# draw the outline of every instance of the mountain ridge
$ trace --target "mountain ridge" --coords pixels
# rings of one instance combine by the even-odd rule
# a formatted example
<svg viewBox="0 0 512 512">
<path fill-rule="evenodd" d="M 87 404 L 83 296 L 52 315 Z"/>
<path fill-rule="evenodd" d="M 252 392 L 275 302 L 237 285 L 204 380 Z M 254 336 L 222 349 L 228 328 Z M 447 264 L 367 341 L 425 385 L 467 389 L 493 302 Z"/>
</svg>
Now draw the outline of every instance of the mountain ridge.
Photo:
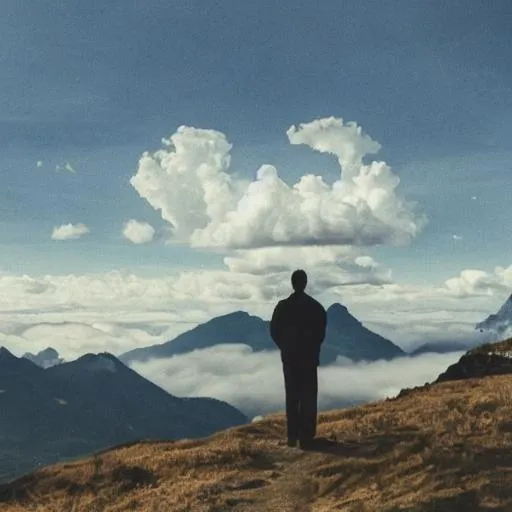
<svg viewBox="0 0 512 512">
<path fill-rule="evenodd" d="M 147 361 L 148 359 L 170 357 L 223 343 L 242 343 L 248 345 L 256 352 L 267 350 L 278 350 L 270 336 L 269 322 L 241 310 L 213 318 L 189 330 L 166 342 L 151 346 L 134 349 L 120 355 L 119 359 L 126 363 Z M 389 359 L 406 354 L 402 349 L 390 341 L 368 329 L 348 311 L 347 307 L 335 302 L 326 311 L 328 320 L 326 334 L 322 347 L 320 365 L 332 364 L 338 356 L 348 357 L 356 361 L 363 360 Z"/>
<path fill-rule="evenodd" d="M 45 464 L 64 458 L 87 454 L 97 449 L 135 439 L 148 438 L 178 439 L 185 437 L 200 437 L 230 426 L 246 423 L 249 419 L 235 408 L 223 401 L 207 398 L 182 398 L 176 397 L 140 375 L 109 353 L 85 354 L 76 360 L 43 369 L 27 359 L 14 356 L 6 349 L 0 349 L 0 408 L 2 415 L 0 428 L 0 480 L 29 470 L 39 463 Z"/>
</svg>

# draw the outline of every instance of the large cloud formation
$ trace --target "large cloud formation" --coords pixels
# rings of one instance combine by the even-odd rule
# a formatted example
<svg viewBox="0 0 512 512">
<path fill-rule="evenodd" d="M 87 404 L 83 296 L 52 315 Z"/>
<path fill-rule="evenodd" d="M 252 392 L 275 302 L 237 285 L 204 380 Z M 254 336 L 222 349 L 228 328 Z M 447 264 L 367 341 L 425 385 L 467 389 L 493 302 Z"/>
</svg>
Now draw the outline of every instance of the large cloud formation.
<svg viewBox="0 0 512 512">
<path fill-rule="evenodd" d="M 231 147 L 224 134 L 217 131 L 181 126 L 165 143 L 167 147 L 151 154 L 147 152 L 142 155 L 137 172 L 129 181 L 138 193 L 154 208 L 161 211 L 162 218 L 170 224 L 176 239 L 187 242 L 196 247 L 216 247 L 245 249 L 275 246 L 334 245 L 370 246 L 378 244 L 403 244 L 418 234 L 426 222 L 426 217 L 416 214 L 414 205 L 400 198 L 395 191 L 400 181 L 385 162 L 373 161 L 367 165 L 363 163 L 364 156 L 379 151 L 380 145 L 362 132 L 361 128 L 354 123 L 343 124 L 343 120 L 331 117 L 292 127 L 286 132 L 291 144 L 305 144 L 316 150 L 337 155 L 341 168 L 340 179 L 329 185 L 319 176 L 308 174 L 291 186 L 281 179 L 273 165 L 264 165 L 259 168 L 255 181 L 249 182 L 237 178 L 229 173 Z"/>
</svg>

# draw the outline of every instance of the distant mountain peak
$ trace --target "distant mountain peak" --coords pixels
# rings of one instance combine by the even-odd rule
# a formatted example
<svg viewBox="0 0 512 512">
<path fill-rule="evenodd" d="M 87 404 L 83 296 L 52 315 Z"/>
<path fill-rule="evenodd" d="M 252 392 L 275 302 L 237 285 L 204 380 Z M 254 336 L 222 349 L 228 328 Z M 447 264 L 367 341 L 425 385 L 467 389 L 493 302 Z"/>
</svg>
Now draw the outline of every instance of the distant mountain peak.
<svg viewBox="0 0 512 512">
<path fill-rule="evenodd" d="M 327 310 L 328 323 L 332 323 L 336 324 L 339 322 L 345 324 L 353 324 L 362 325 L 360 321 L 350 313 L 347 307 L 339 303 L 333 303 Z"/>
<path fill-rule="evenodd" d="M 0 349 L 0 366 L 2 370 L 0 374 L 5 371 L 13 371 L 17 373 L 40 371 L 43 371 L 35 363 L 22 357 L 21 358 L 14 355 L 6 348 L 2 346 Z"/>
<path fill-rule="evenodd" d="M 47 347 L 39 352 L 39 354 L 41 354 L 53 356 L 58 356 L 58 354 L 57 350 L 52 347 Z"/>
<path fill-rule="evenodd" d="M 212 319 L 212 320 L 227 319 L 231 319 L 236 318 L 245 319 L 252 316 L 246 311 L 240 310 L 236 310 L 238 311 L 231 312 Z"/>
<path fill-rule="evenodd" d="M 3 346 L 1 346 L 0 349 L 0 358 L 7 360 L 14 359 L 16 359 L 16 355 L 15 357 L 8 349 Z"/>
<path fill-rule="evenodd" d="M 342 304 L 338 303 L 340 302 L 334 302 L 336 303 L 330 305 L 327 309 L 327 314 L 330 316 L 335 316 L 342 315 L 344 316 L 348 315 L 352 316 L 349 311 L 347 307 Z"/>
<path fill-rule="evenodd" d="M 497 314 L 499 316 L 506 314 L 512 315 L 512 293 L 508 298 L 503 304 L 499 310 Z"/>
<path fill-rule="evenodd" d="M 128 365 L 134 361 L 146 361 L 151 358 L 163 358 L 191 352 L 195 350 L 209 348 L 222 344 L 244 344 L 250 347 L 253 352 L 278 350 L 270 335 L 269 322 L 247 312 L 238 310 L 209 320 L 179 335 L 174 339 L 162 344 L 132 350 L 120 355 L 119 360 Z M 320 360 L 322 364 L 331 364 L 339 355 L 355 360 L 367 360 L 388 359 L 405 353 L 390 341 L 364 327 L 364 325 L 348 311 L 347 307 L 339 303 L 334 303 L 327 310 L 327 327 Z"/>
<path fill-rule="evenodd" d="M 347 307 L 340 303 L 333 303 L 332 305 L 328 307 L 327 312 L 332 314 L 339 313 L 348 313 L 348 311 Z"/>
<path fill-rule="evenodd" d="M 51 347 L 47 347 L 36 354 L 33 354 L 27 351 L 22 357 L 31 361 L 37 365 L 43 368 L 47 368 L 63 363 L 64 359 L 60 357 L 58 351 Z"/>
<path fill-rule="evenodd" d="M 497 313 L 489 315 L 485 320 L 476 324 L 475 328 L 481 332 L 487 331 L 489 333 L 496 339 L 502 339 L 508 335 L 512 335 L 512 293 L 499 309 Z"/>
<path fill-rule="evenodd" d="M 75 361 L 81 368 L 91 372 L 109 372 L 113 373 L 118 371 L 118 365 L 123 364 L 114 356 L 107 352 L 97 354 L 89 353 L 82 356 Z"/>
</svg>

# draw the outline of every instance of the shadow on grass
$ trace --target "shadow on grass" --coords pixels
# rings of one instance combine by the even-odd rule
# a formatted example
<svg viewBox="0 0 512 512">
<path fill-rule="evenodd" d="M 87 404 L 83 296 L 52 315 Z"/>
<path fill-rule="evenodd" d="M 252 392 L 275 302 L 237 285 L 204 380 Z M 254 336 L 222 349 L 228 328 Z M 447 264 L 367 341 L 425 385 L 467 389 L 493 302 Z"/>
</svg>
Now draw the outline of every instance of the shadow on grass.
<svg viewBox="0 0 512 512">
<path fill-rule="evenodd" d="M 311 447 L 308 447 L 307 451 L 312 452 L 318 452 L 345 457 L 350 457 L 375 458 L 383 456 L 391 452 L 399 445 L 403 445 L 403 449 L 409 453 L 415 453 L 420 452 L 431 445 L 432 440 L 431 435 L 415 430 L 404 429 L 388 433 L 371 435 L 367 435 L 361 439 L 354 439 L 334 440 L 323 437 L 319 437 L 314 440 Z"/>
<path fill-rule="evenodd" d="M 428 502 L 419 504 L 405 508 L 396 508 L 387 509 L 386 512 L 454 512 L 458 511 L 477 512 L 510 512 L 510 505 L 500 506 L 486 506 L 480 504 L 480 500 L 476 491 L 465 491 L 455 496 L 439 498 L 434 498 Z"/>
</svg>

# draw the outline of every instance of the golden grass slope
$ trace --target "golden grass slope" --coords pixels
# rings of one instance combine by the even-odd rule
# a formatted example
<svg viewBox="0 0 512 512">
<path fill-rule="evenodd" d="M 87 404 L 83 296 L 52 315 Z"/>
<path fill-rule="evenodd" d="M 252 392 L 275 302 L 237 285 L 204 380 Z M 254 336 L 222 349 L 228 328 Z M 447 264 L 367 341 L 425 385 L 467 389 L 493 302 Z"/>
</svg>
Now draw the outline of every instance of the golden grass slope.
<svg viewBox="0 0 512 512">
<path fill-rule="evenodd" d="M 405 510 L 414 511 L 512 511 L 512 376 L 496 376 L 486 378 L 444 383 L 418 390 L 403 397 L 349 409 L 319 414 L 319 435 L 332 440 L 320 451 L 306 452 L 283 445 L 286 424 L 282 415 L 274 415 L 258 423 L 231 429 L 203 440 L 136 444 L 111 450 L 80 461 L 52 466 L 22 478 L 0 489 L 0 508 L 1 512 L 42 511 L 138 511 L 145 512 L 184 511 L 363 511 L 380 512 Z"/>
</svg>

